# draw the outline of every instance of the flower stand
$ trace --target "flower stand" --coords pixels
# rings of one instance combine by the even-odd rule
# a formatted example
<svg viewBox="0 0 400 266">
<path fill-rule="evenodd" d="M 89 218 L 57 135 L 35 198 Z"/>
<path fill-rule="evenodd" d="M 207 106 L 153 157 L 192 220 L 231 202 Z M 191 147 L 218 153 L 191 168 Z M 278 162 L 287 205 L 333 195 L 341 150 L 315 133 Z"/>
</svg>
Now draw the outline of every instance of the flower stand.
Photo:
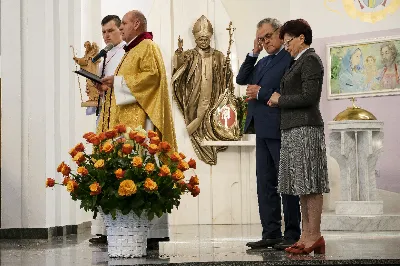
<svg viewBox="0 0 400 266">
<path fill-rule="evenodd" d="M 130 258 L 146 256 L 147 242 L 149 227 L 149 221 L 145 214 L 139 217 L 133 212 L 131 212 L 127 215 L 123 215 L 120 211 L 117 211 L 116 219 L 114 220 L 111 214 L 105 214 L 101 211 L 99 212 L 103 217 L 107 232 L 108 252 L 109 257 L 116 258 Z"/>
</svg>

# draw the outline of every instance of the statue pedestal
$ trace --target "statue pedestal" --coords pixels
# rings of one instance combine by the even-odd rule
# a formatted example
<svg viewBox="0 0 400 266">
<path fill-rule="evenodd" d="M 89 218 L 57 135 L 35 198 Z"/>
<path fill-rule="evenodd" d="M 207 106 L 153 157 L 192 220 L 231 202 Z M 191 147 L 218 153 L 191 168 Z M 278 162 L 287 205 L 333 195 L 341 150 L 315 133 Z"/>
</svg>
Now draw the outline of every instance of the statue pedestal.
<svg viewBox="0 0 400 266">
<path fill-rule="evenodd" d="M 204 140 L 202 144 L 204 146 L 246 146 L 255 147 L 256 143 L 256 135 L 254 134 L 244 134 L 242 138 L 240 140 L 236 141 L 212 141 Z"/>
<path fill-rule="evenodd" d="M 336 159 L 340 167 L 340 201 L 336 201 L 335 213 L 328 214 L 324 214 L 322 220 L 322 230 L 340 230 L 363 231 L 400 230 L 400 215 L 383 215 L 383 201 L 378 200 L 376 188 L 376 175 L 375 170 L 376 164 L 383 147 L 383 122 L 372 120 L 347 120 L 349 121 L 328 122 L 328 129 L 331 131 L 329 137 L 329 155 Z"/>
</svg>

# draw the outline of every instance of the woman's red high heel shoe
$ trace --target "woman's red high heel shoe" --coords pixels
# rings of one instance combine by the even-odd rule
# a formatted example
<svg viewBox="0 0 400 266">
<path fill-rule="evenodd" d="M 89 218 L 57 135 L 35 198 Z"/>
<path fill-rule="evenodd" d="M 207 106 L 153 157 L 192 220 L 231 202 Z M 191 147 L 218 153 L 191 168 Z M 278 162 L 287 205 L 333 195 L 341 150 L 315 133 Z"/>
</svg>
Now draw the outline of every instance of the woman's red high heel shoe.
<svg viewBox="0 0 400 266">
<path fill-rule="evenodd" d="M 304 247 L 304 244 L 299 244 L 301 243 L 297 242 L 296 243 L 289 247 L 285 249 L 285 251 L 291 253 L 292 250 L 295 249 L 304 249 L 305 245 Z"/>
<path fill-rule="evenodd" d="M 325 242 L 323 236 L 321 236 L 312 246 L 308 248 L 305 248 L 301 251 L 306 254 L 309 254 L 314 251 L 314 254 L 325 254 Z"/>
</svg>

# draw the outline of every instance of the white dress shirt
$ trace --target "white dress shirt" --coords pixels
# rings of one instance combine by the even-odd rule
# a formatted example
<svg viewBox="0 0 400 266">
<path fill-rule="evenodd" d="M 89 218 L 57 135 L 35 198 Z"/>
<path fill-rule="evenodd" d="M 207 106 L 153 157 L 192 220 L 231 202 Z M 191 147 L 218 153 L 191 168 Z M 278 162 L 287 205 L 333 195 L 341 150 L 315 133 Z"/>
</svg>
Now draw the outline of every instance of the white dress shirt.
<svg viewBox="0 0 400 266">
<path fill-rule="evenodd" d="M 111 76 L 113 75 L 125 52 L 123 48 L 126 44 L 123 40 L 122 42 L 115 46 L 109 51 L 107 53 L 104 76 Z M 96 111 L 96 107 L 88 107 L 86 110 L 86 115 L 91 115 L 95 113 Z M 99 64 L 98 75 L 99 76 L 101 76 L 103 67 L 103 63 L 104 57 Z M 99 117 L 99 115 L 96 120 L 96 125 L 97 125 Z"/>
</svg>

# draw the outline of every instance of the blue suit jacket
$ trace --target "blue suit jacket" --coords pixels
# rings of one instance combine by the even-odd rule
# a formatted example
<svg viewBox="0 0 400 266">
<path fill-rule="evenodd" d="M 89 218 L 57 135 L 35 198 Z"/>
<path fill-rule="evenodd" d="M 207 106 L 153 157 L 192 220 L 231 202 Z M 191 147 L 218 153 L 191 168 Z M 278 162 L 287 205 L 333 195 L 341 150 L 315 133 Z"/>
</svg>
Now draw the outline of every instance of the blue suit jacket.
<svg viewBox="0 0 400 266">
<path fill-rule="evenodd" d="M 285 72 L 289 68 L 291 61 L 291 55 L 284 49 L 280 51 L 264 69 L 259 68 L 265 64 L 266 57 L 262 58 L 256 65 L 257 58 L 247 55 L 245 60 L 241 66 L 238 74 L 236 78 L 236 83 L 240 85 L 258 85 L 261 87 L 258 95 L 258 99 L 253 99 L 248 102 L 248 110 L 244 132 L 247 132 L 251 123 L 253 122 L 257 137 L 276 139 L 280 139 L 280 112 L 279 108 L 272 108 L 267 105 L 267 102 L 270 98 L 273 92 L 280 92 L 280 82 Z"/>
</svg>

